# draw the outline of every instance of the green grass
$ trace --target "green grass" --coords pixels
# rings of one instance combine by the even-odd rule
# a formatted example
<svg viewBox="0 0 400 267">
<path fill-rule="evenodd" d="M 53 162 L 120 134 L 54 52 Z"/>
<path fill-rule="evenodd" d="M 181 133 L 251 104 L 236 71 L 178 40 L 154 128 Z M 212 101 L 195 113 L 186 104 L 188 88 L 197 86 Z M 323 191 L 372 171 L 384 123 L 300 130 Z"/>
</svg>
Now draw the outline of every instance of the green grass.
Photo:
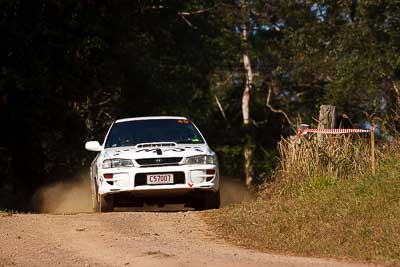
<svg viewBox="0 0 400 267">
<path fill-rule="evenodd" d="M 229 207 L 207 213 L 206 220 L 215 227 L 222 237 L 236 244 L 267 251 L 310 256 L 342 258 L 396 266 L 400 265 L 400 162 L 399 153 L 382 160 L 378 174 L 374 177 L 367 175 L 350 179 L 340 179 L 334 176 L 304 179 L 301 183 L 291 183 L 289 187 L 286 180 L 276 189 L 269 191 L 268 198 L 260 198 L 255 201 Z"/>
</svg>

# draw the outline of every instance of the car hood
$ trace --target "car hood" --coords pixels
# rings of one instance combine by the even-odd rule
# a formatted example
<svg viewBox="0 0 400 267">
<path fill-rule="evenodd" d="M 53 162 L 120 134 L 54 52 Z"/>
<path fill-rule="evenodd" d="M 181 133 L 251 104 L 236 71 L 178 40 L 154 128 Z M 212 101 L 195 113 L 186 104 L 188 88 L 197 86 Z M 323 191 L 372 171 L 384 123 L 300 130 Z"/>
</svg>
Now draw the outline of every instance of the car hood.
<svg viewBox="0 0 400 267">
<path fill-rule="evenodd" d="M 205 144 L 194 144 L 196 145 L 188 144 L 179 144 L 173 147 L 147 148 L 138 148 L 134 146 L 126 147 L 110 148 L 106 148 L 102 153 L 103 159 L 115 158 L 136 159 L 152 158 L 173 157 L 188 157 L 198 155 L 213 154 L 214 152 Z"/>
</svg>

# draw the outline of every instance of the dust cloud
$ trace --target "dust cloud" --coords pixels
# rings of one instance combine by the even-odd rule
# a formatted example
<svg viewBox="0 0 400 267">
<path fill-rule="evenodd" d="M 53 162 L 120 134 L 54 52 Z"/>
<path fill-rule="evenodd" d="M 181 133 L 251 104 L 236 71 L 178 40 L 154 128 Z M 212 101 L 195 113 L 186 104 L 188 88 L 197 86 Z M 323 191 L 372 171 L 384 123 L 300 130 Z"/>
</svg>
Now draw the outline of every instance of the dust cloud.
<svg viewBox="0 0 400 267">
<path fill-rule="evenodd" d="M 226 176 L 221 176 L 220 184 L 221 200 L 221 207 L 224 207 L 233 204 L 238 204 L 244 201 L 248 201 L 254 198 L 254 197 L 246 187 L 243 181 L 243 179 L 239 178 L 232 177 Z"/>
<path fill-rule="evenodd" d="M 70 182 L 59 182 L 42 187 L 36 192 L 33 198 L 34 207 L 35 211 L 42 213 L 71 213 L 90 212 L 92 211 L 90 181 L 88 177 L 83 177 Z M 222 176 L 220 181 L 221 199 L 221 206 L 224 207 L 232 204 L 236 204 L 253 199 L 253 197 L 244 184 L 243 179 L 236 178 L 234 177 Z"/>
<path fill-rule="evenodd" d="M 88 212 L 92 211 L 91 206 L 91 198 L 90 181 L 88 177 L 84 177 L 70 182 L 60 182 L 48 185 L 38 190 L 35 194 L 33 198 L 35 211 L 43 213 L 67 213 Z"/>
</svg>

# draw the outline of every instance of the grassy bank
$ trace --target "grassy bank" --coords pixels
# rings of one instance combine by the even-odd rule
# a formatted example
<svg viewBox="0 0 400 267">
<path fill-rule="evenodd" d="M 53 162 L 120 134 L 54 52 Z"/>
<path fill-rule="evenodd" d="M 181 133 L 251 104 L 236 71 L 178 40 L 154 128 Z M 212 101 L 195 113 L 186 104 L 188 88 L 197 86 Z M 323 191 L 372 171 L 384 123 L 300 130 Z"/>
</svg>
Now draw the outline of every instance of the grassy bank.
<svg viewBox="0 0 400 267">
<path fill-rule="evenodd" d="M 380 162 L 378 174 L 374 177 L 363 173 L 362 169 L 358 169 L 358 163 L 354 161 L 354 171 L 349 173 L 350 178 L 346 178 L 342 170 L 337 170 L 336 175 L 334 167 L 329 175 L 311 173 L 294 181 L 291 173 L 278 172 L 276 181 L 273 189 L 261 194 L 265 198 L 260 198 L 256 201 L 244 203 L 208 213 L 207 217 L 212 225 L 222 237 L 236 244 L 273 252 L 312 256 L 344 258 L 399 266 L 400 260 L 400 153 L 392 147 L 388 153 L 380 153 Z M 286 171 L 281 164 L 280 171 Z M 345 156 L 339 153 L 339 157 Z"/>
</svg>

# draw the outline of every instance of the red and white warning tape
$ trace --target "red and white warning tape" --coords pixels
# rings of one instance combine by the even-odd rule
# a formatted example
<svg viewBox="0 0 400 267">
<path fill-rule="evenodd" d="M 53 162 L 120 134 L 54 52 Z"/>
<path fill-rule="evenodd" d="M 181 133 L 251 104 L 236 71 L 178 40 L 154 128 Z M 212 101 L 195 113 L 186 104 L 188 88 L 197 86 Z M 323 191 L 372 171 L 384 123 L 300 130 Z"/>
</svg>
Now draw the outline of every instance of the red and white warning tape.
<svg viewBox="0 0 400 267">
<path fill-rule="evenodd" d="M 372 130 L 358 129 L 302 129 L 298 131 L 297 135 L 300 136 L 304 135 L 308 133 L 313 133 L 332 134 L 344 134 L 363 133 L 370 133 L 371 131 Z"/>
</svg>

